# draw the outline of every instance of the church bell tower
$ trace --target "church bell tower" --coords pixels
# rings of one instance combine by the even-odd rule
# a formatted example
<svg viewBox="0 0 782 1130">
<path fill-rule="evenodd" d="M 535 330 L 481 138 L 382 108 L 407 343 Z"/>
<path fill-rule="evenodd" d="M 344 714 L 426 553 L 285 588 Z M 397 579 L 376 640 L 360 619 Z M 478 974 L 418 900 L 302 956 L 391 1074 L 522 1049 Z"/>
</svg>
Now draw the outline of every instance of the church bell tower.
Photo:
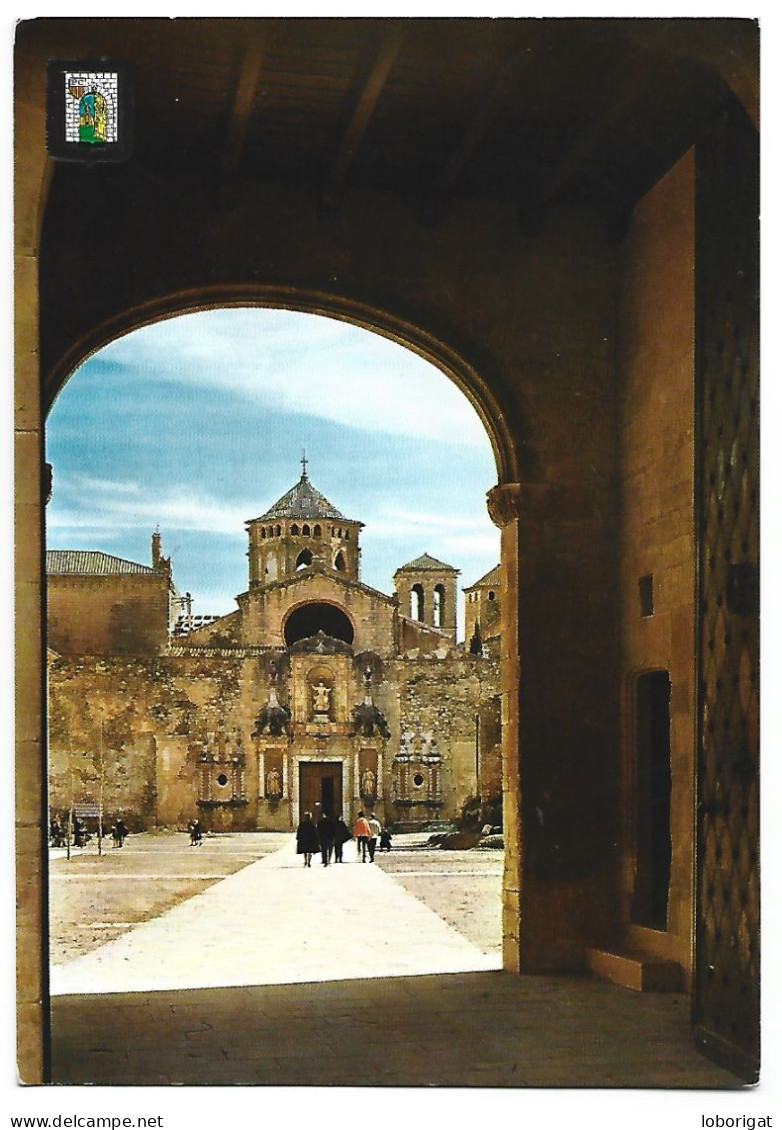
<svg viewBox="0 0 782 1130">
<path fill-rule="evenodd" d="M 246 523 L 248 533 L 249 587 L 253 589 L 286 579 L 303 569 L 312 568 L 327 572 L 332 571 L 352 580 L 359 580 L 360 549 L 359 540 L 363 523 L 347 518 L 312 485 L 307 472 L 307 459 L 303 454 L 301 479 L 261 516 Z"/>
<path fill-rule="evenodd" d="M 456 642 L 457 624 L 457 580 L 459 570 L 425 553 L 397 570 L 393 577 L 402 615 L 443 632 Z"/>
</svg>

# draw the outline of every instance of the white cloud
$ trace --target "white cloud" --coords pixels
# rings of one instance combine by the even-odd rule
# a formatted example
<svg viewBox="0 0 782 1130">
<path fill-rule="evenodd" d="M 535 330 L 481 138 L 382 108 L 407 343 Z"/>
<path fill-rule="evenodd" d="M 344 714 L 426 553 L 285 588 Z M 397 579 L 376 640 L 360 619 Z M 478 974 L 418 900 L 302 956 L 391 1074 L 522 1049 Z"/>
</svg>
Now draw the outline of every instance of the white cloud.
<svg viewBox="0 0 782 1130">
<path fill-rule="evenodd" d="M 141 490 L 140 483 L 133 481 L 121 481 L 80 475 L 74 477 L 73 483 L 79 487 L 80 492 L 94 490 L 102 493 L 139 494 Z M 58 490 L 60 485 L 58 481 Z"/>
<path fill-rule="evenodd" d="M 101 357 L 160 379 L 202 387 L 206 385 L 296 414 L 304 414 L 380 432 L 449 442 L 470 447 L 486 446 L 488 436 L 469 401 L 445 375 L 411 351 L 373 333 L 333 319 L 285 311 L 230 309 L 180 316 L 137 330 L 104 348 Z"/>
<path fill-rule="evenodd" d="M 254 502 L 222 502 L 204 493 L 196 494 L 191 489 L 175 488 L 167 493 L 143 494 L 135 484 L 75 476 L 64 486 L 62 497 L 73 496 L 74 489 L 78 491 L 79 507 L 75 509 L 65 505 L 52 505 L 46 519 L 50 530 L 87 529 L 106 532 L 110 530 L 151 529 L 158 525 L 163 529 L 171 531 L 179 530 L 198 531 L 245 538 L 244 522 L 253 515 Z"/>
</svg>

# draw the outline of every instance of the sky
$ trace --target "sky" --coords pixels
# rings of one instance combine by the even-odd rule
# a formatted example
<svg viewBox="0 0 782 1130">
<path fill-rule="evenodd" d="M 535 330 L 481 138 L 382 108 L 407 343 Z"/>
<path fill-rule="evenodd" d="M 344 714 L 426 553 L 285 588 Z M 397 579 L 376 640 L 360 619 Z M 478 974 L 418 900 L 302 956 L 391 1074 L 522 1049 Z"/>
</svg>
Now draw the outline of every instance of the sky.
<svg viewBox="0 0 782 1130">
<path fill-rule="evenodd" d="M 54 489 L 47 511 L 47 548 L 99 550 L 149 565 L 151 534 L 158 525 L 178 590 L 192 592 L 194 612 L 221 614 L 235 610 L 235 596 L 247 589 L 246 521 L 262 514 L 300 478 L 305 449 L 309 479 L 346 517 L 363 521 L 361 580 L 390 594 L 394 570 L 425 551 L 460 570 L 459 586 L 470 585 L 499 561 L 499 533 L 488 517 L 484 495 L 498 480 L 490 442 L 476 412 L 449 378 L 414 353 L 374 333 L 328 317 L 281 310 L 233 307 L 182 315 L 133 331 L 95 353 L 75 371 L 55 401 L 47 423 L 46 458 L 54 467 Z"/>
</svg>

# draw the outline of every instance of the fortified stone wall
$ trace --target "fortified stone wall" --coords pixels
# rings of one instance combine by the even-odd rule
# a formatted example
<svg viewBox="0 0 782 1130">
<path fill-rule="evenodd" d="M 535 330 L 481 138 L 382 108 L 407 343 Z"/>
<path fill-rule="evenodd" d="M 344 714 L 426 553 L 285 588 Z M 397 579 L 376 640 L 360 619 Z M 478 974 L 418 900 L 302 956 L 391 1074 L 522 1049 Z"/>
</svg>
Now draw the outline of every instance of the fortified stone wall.
<svg viewBox="0 0 782 1130">
<path fill-rule="evenodd" d="M 150 826 L 156 822 L 156 746 L 157 722 L 150 712 L 149 690 L 165 672 L 165 661 L 97 658 L 55 658 L 49 668 L 49 810 L 58 813 L 66 812 L 72 801 L 97 803 L 102 787 L 104 811 L 109 819 L 121 812 L 130 831 Z M 175 696 L 171 687 L 171 710 Z"/>
<path fill-rule="evenodd" d="M 184 823 L 195 816 L 194 765 L 196 739 L 225 732 L 247 733 L 252 704 L 245 676 L 246 660 L 163 658 L 153 659 L 72 657 L 55 659 L 49 671 L 50 765 L 50 806 L 59 812 L 69 805 L 71 768 L 76 772 L 76 784 L 85 799 L 96 799 L 99 782 L 97 764 L 102 750 L 105 811 L 122 811 L 129 827 Z"/>
<path fill-rule="evenodd" d="M 424 734 L 435 739 L 443 760 L 439 784 L 442 804 L 416 812 L 415 819 L 455 819 L 466 797 L 475 793 L 475 717 L 480 701 L 488 701 L 498 688 L 498 666 L 488 659 L 453 655 L 443 659 L 431 654 L 384 664 L 377 655 L 360 654 L 341 664 L 327 657 L 339 684 L 335 704 L 340 719 L 324 727 L 307 720 L 310 712 L 304 697 L 294 695 L 293 662 L 309 674 L 319 669 L 317 656 L 291 656 L 271 649 L 260 654 L 225 649 L 221 654 L 175 654 L 156 658 L 106 657 L 56 657 L 50 666 L 50 808 L 58 813 L 67 810 L 72 799 L 97 802 L 102 768 L 104 809 L 109 819 L 121 812 L 131 830 L 155 825 L 182 826 L 198 815 L 206 828 L 288 830 L 295 825 L 297 784 L 290 781 L 286 804 L 270 799 L 259 775 L 260 753 L 267 769 L 286 755 L 296 757 L 342 760 L 347 769 L 343 784 L 343 810 L 352 817 L 361 802 L 355 798 L 355 764 L 363 765 L 361 749 L 376 760 L 376 748 L 384 749 L 382 793 L 375 808 L 386 820 L 408 818 L 411 814 L 392 805 L 393 759 L 405 731 L 419 744 Z M 350 737 L 352 709 L 364 700 L 363 675 L 368 665 L 375 670 L 371 698 L 387 719 L 391 739 Z M 291 736 L 254 735 L 258 714 L 267 702 L 274 677 L 281 703 L 291 705 L 294 715 Z"/>
<path fill-rule="evenodd" d="M 481 704 L 487 703 L 499 691 L 499 668 L 497 662 L 486 658 L 453 653 L 442 659 L 433 654 L 424 654 L 412 659 L 397 660 L 394 666 L 398 690 L 400 731 L 403 739 L 407 736 L 410 747 L 419 754 L 433 739 L 443 757 L 442 774 L 442 806 L 428 812 L 423 804 L 398 813 L 398 820 L 454 819 L 458 816 L 465 800 L 476 793 L 476 720 Z M 481 755 L 480 726 L 478 732 L 478 760 Z"/>
</svg>

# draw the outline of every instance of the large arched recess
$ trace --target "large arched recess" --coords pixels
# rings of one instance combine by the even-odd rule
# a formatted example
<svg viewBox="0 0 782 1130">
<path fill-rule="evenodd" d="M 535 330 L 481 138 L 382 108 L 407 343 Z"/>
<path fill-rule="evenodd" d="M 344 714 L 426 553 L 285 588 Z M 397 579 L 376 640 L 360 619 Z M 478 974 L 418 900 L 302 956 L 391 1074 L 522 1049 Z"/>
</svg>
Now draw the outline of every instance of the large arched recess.
<svg viewBox="0 0 782 1130">
<path fill-rule="evenodd" d="M 294 605 L 285 616 L 283 631 L 286 646 L 290 647 L 302 640 L 316 635 L 320 629 L 324 634 L 340 640 L 348 644 L 353 644 L 355 633 L 355 627 L 352 620 L 344 608 L 334 602 L 323 600 L 307 600 Z"/>
</svg>

